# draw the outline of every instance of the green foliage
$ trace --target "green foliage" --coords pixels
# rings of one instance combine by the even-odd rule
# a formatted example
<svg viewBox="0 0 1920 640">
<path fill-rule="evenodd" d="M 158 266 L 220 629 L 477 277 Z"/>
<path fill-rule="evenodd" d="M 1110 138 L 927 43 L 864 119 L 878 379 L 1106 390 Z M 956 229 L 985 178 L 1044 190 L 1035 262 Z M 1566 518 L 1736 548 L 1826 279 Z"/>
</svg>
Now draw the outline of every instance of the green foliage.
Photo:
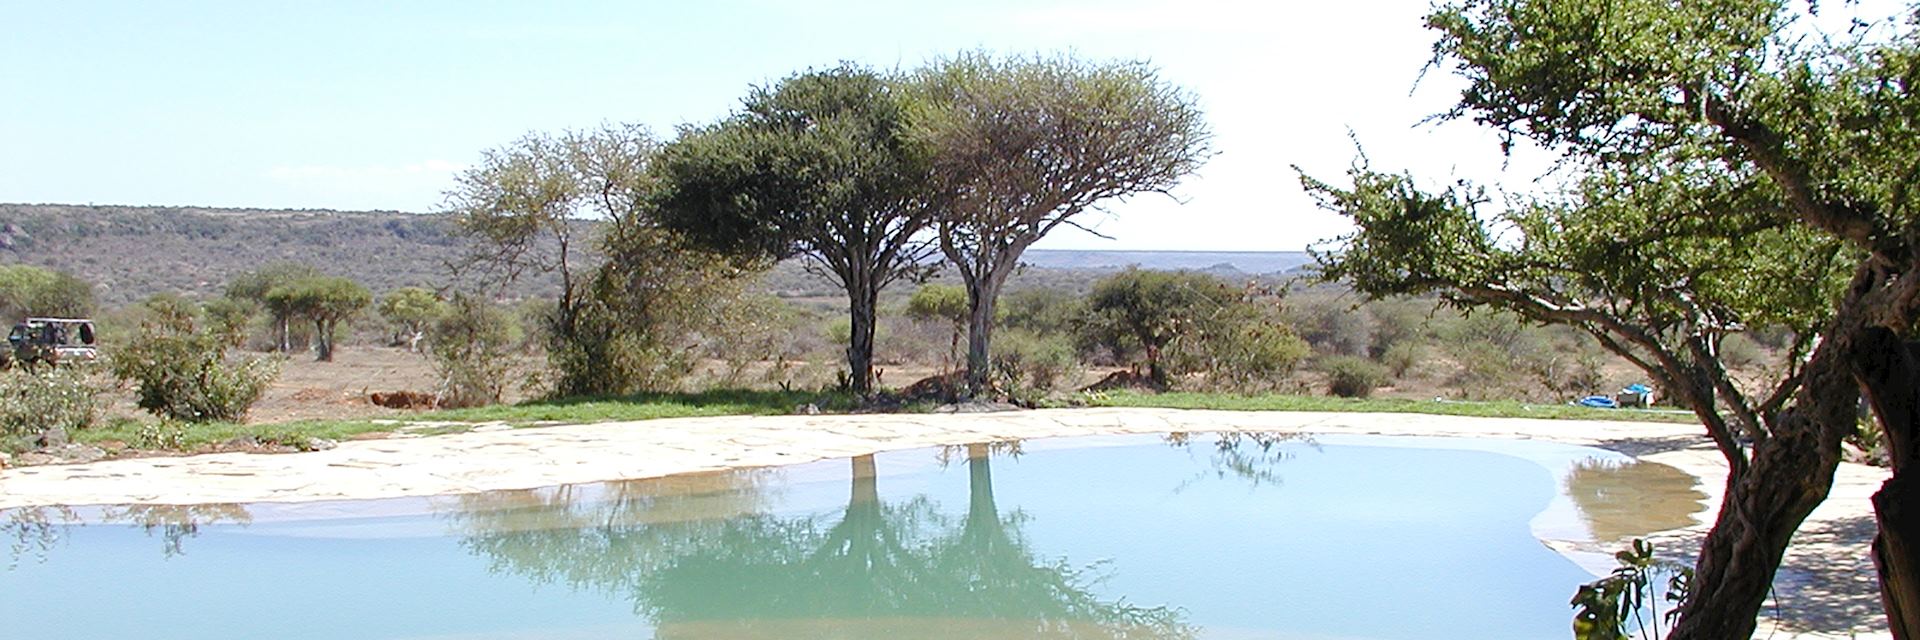
<svg viewBox="0 0 1920 640">
<path fill-rule="evenodd" d="M 1228 388 L 1269 386 L 1287 374 L 1309 352 L 1307 345 L 1280 319 L 1278 306 L 1260 293 L 1232 287 L 1219 278 L 1199 272 L 1174 272 L 1128 269 L 1098 281 L 1086 301 L 1087 316 L 1081 327 L 1081 341 L 1108 351 L 1124 363 L 1142 354 L 1152 382 L 1165 388 L 1175 376 L 1206 371 L 1206 384 Z"/>
<path fill-rule="evenodd" d="M 1021 330 L 1010 330 L 1000 334 L 1000 346 L 994 352 L 994 368 L 996 387 L 1010 395 L 1015 402 L 1032 405 L 1074 380 L 1081 367 L 1071 340 L 1063 335 L 1040 335 Z"/>
<path fill-rule="evenodd" d="M 1350 356 L 1329 356 L 1320 361 L 1319 366 L 1327 377 L 1328 391 L 1336 396 L 1344 398 L 1369 398 L 1375 389 L 1386 384 L 1388 377 L 1388 370 L 1381 365 L 1365 358 Z"/>
<path fill-rule="evenodd" d="M 226 354 L 230 338 L 209 327 L 183 302 L 161 298 L 149 302 L 149 316 L 142 321 L 139 334 L 132 342 L 115 351 L 110 358 L 112 372 L 118 379 L 136 385 L 136 404 L 158 416 L 188 421 L 236 420 L 241 417 L 279 373 L 279 360 L 267 358 L 229 358 Z"/>
<path fill-rule="evenodd" d="M 969 312 L 969 303 L 965 288 L 950 284 L 930 283 L 917 288 L 908 301 L 906 311 L 908 317 L 925 322 L 938 322 L 950 327 L 950 343 L 946 361 L 949 367 L 958 360 L 959 345 L 966 328 Z"/>
<path fill-rule="evenodd" d="M 1590 408 L 1562 403 L 1550 404 L 1529 404 L 1512 401 L 1446 401 L 1385 398 L 1353 399 L 1319 395 L 1249 394 L 1207 392 L 1146 392 L 1112 391 L 1087 394 L 1085 398 L 1090 406 L 1115 407 L 1148 407 L 1237 411 L 1301 411 L 1324 412 L 1402 413 L 1483 417 L 1588 420 L 1620 420 L 1671 423 L 1692 423 L 1696 419 L 1687 412 L 1640 411 Z"/>
<path fill-rule="evenodd" d="M 356 281 L 347 278 L 330 276 L 308 276 L 283 283 L 267 291 L 264 297 L 268 308 L 294 316 L 301 317 L 313 323 L 316 332 L 317 360 L 332 361 L 338 324 L 356 316 L 371 303 L 371 293 Z"/>
<path fill-rule="evenodd" d="M 269 298 L 269 293 L 298 281 L 321 276 L 320 272 L 310 265 L 291 262 L 280 262 L 239 274 L 228 281 L 224 297 L 254 304 L 268 312 L 273 348 L 283 352 L 291 350 L 294 336 L 291 324 L 296 311 L 292 306 L 294 300 L 288 296 Z"/>
<path fill-rule="evenodd" d="M 1380 362 L 1394 378 L 1404 378 L 1417 365 L 1422 361 L 1424 354 L 1424 349 L 1419 343 L 1408 341 L 1402 341 L 1394 344 L 1382 354 Z"/>
<path fill-rule="evenodd" d="M 1135 352 L 1143 353 L 1153 381 L 1162 387 L 1169 383 L 1165 352 L 1176 340 L 1196 338 L 1203 330 L 1203 322 L 1240 297 L 1240 293 L 1215 276 L 1197 272 L 1148 271 L 1130 268 L 1098 281 L 1088 297 L 1089 320 L 1086 326 L 1089 342 L 1109 350 L 1121 361 L 1132 360 Z"/>
<path fill-rule="evenodd" d="M 0 372 L 0 446 L 10 449 L 30 448 L 35 441 L 50 437 L 57 439 L 76 433 L 93 425 L 99 410 L 98 392 L 88 383 L 85 373 L 72 367 L 60 368 L 43 368 L 32 371 L 18 369 Z"/>
<path fill-rule="evenodd" d="M 377 312 L 396 329 L 396 343 L 407 343 L 410 349 L 418 349 L 417 342 L 438 319 L 449 310 L 448 305 L 436 293 L 420 287 L 402 287 L 388 292 L 379 302 Z"/>
<path fill-rule="evenodd" d="M 906 312 L 909 317 L 925 321 L 943 321 L 963 328 L 968 316 L 967 294 L 964 288 L 957 285 L 930 283 L 917 288 L 907 302 Z"/>
<path fill-rule="evenodd" d="M 558 311 L 548 318 L 548 361 L 556 376 L 552 392 L 559 397 L 623 395 L 639 392 L 675 390 L 694 371 L 702 354 L 703 329 L 715 321 L 739 295 L 745 273 L 720 256 L 689 249 L 667 232 L 638 222 L 614 227 L 604 242 L 608 259 L 594 274 L 589 286 L 576 299 L 570 316 Z"/>
<path fill-rule="evenodd" d="M 243 345 L 246 340 L 248 328 L 259 309 L 258 304 L 250 300 L 227 297 L 220 297 L 208 301 L 201 306 L 209 330 L 225 338 L 230 346 L 238 347 Z"/>
<path fill-rule="evenodd" d="M 76 317 L 83 318 L 92 314 L 96 307 L 93 287 L 90 283 L 63 272 L 26 265 L 0 265 L 0 321 L 9 326 L 28 316 Z"/>
<path fill-rule="evenodd" d="M 420 416 L 423 420 L 471 422 L 489 422 L 502 421 L 519 424 L 550 422 L 582 423 L 704 416 L 745 415 L 784 415 L 793 413 L 797 408 L 811 405 L 828 412 L 848 412 L 859 406 L 859 398 L 850 394 L 771 390 L 713 389 L 699 392 L 643 393 L 618 396 L 589 396 L 547 399 L 518 404 L 429 412 Z"/>
<path fill-rule="evenodd" d="M 1374 344 L 1375 319 L 1369 306 L 1356 306 L 1349 299 L 1323 296 L 1298 296 L 1290 300 L 1285 312 L 1287 321 L 1317 352 L 1336 355 L 1357 356 L 1369 356 Z"/>
<path fill-rule="evenodd" d="M 468 407 L 490 405 L 500 401 L 511 364 L 512 319 L 506 312 L 481 299 L 469 296 L 457 296 L 431 325 L 430 354 L 440 379 L 438 396 L 440 405 L 448 407 Z"/>
<path fill-rule="evenodd" d="M 922 233 L 934 212 L 934 187 L 924 156 L 905 136 L 906 112 L 895 80 L 849 63 L 835 68 L 801 73 L 748 94 L 740 111 L 718 124 L 686 132 L 662 152 L 655 167 L 661 178 L 655 213 L 666 227 L 685 234 L 702 246 L 731 254 L 774 259 L 803 256 L 809 264 L 834 277 L 847 295 L 850 333 L 847 361 L 853 390 L 864 393 L 871 390 L 878 293 L 891 282 L 923 276 L 931 247 Z"/>
<path fill-rule="evenodd" d="M 1088 312 L 1086 300 L 1066 289 L 1052 286 L 1041 286 L 1008 292 L 999 303 L 1000 316 L 998 320 L 1001 327 L 1020 329 L 1040 334 L 1074 335 L 1080 328 Z M 964 290 L 960 292 L 964 302 Z"/>
<path fill-rule="evenodd" d="M 1678 613 L 1677 604 L 1685 599 L 1690 591 L 1693 572 L 1691 568 L 1655 559 L 1651 544 L 1636 538 L 1630 548 L 1614 554 L 1619 566 L 1609 575 L 1580 587 L 1571 602 L 1576 611 L 1573 626 L 1575 640 L 1628 640 L 1637 636 L 1646 640 L 1661 638 L 1661 621 L 1671 624 Z M 1669 603 L 1664 614 L 1660 612 L 1662 599 Z"/>
<path fill-rule="evenodd" d="M 912 96 L 909 135 L 928 155 L 941 193 L 965 197 L 947 197 L 935 222 L 942 250 L 968 288 L 973 316 L 968 361 L 968 388 L 977 393 L 988 383 L 991 324 L 1000 291 L 1025 249 L 1053 230 L 1103 201 L 1141 193 L 1166 192 L 1210 158 L 1209 133 L 1194 96 L 1162 80 L 1151 66 L 1140 62 L 1089 62 L 1068 56 L 998 58 L 980 52 L 935 62 L 912 77 L 908 89 Z"/>
<path fill-rule="evenodd" d="M 800 334 L 811 328 L 804 325 L 805 315 L 792 305 L 776 297 L 768 295 L 742 295 L 731 300 L 720 310 L 720 314 L 701 331 L 705 335 L 707 355 L 720 360 L 726 367 L 717 383 L 721 387 L 736 386 L 742 382 L 748 369 L 757 364 L 770 362 L 764 378 L 769 382 L 779 382 L 791 363 L 804 355 Z"/>
</svg>

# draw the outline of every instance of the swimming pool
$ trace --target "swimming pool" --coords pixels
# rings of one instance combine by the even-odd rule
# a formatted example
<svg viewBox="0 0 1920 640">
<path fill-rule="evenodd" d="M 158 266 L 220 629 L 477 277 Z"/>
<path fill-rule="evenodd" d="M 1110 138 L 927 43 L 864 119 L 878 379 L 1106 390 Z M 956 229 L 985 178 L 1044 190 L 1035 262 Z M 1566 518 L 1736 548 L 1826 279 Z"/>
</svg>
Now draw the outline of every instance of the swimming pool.
<svg viewBox="0 0 1920 640">
<path fill-rule="evenodd" d="M 789 467 L 444 497 L 331 503 L 21 509 L 0 512 L 13 548 L 11 568 L 0 575 L 0 614 L 21 638 L 406 638 L 411 639 L 876 637 L 1427 638 L 1442 635 L 1494 638 L 1566 637 L 1571 591 L 1593 575 L 1538 542 L 1540 532 L 1613 541 L 1689 523 L 1702 498 L 1687 475 L 1601 450 L 1532 441 L 1368 437 L 1198 436 L 1077 438 L 900 452 Z"/>
</svg>

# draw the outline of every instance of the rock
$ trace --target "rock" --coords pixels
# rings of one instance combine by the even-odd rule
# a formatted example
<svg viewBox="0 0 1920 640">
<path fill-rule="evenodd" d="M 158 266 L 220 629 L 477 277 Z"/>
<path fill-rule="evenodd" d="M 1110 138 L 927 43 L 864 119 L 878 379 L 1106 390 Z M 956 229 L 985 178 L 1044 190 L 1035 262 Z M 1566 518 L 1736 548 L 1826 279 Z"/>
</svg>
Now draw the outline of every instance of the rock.
<svg viewBox="0 0 1920 640">
<path fill-rule="evenodd" d="M 59 426 L 55 426 L 42 432 L 35 442 L 39 447 L 46 448 L 58 447 L 69 444 L 70 440 L 65 427 Z"/>
<path fill-rule="evenodd" d="M 1015 411 L 1021 411 L 1021 407 L 1005 402 L 978 400 L 942 405 L 934 409 L 934 413 L 985 413 Z"/>
<path fill-rule="evenodd" d="M 302 451 L 320 451 L 334 449 L 339 445 L 336 441 L 324 438 L 309 437 L 301 448 Z"/>
<path fill-rule="evenodd" d="M 70 444 L 46 448 L 22 454 L 16 459 L 21 466 L 56 464 L 89 463 L 104 459 L 107 454 L 100 448 L 88 445 Z"/>
<path fill-rule="evenodd" d="M 808 403 L 809 404 L 797 405 L 793 413 L 803 415 L 819 415 L 821 412 L 819 408 L 816 404 Z"/>
</svg>

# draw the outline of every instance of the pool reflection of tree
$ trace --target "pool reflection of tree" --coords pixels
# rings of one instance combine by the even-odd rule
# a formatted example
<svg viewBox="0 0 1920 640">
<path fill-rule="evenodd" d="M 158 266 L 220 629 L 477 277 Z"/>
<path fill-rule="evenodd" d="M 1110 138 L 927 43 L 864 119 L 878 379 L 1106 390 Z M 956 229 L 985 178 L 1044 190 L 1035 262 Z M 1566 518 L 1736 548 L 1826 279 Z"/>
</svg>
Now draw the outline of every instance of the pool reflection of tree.
<svg viewBox="0 0 1920 640">
<path fill-rule="evenodd" d="M 1615 460 L 1587 459 L 1575 463 L 1563 481 L 1566 492 L 1577 507 L 1593 538 L 1598 542 L 1615 543 L 1661 531 L 1684 528 L 1694 524 L 1692 516 L 1704 510 L 1707 496 L 1696 488 L 1696 478 L 1671 466 L 1637 460 Z"/>
<path fill-rule="evenodd" d="M 67 528 L 84 526 L 89 522 L 140 526 L 149 536 L 160 535 L 163 555 L 170 558 L 185 553 L 185 541 L 198 536 L 202 525 L 225 524 L 248 525 L 253 520 L 250 512 L 240 504 L 199 504 L 195 505 L 125 505 L 101 507 L 96 515 L 84 515 L 76 508 L 63 506 L 23 507 L 0 510 L 0 538 L 5 538 L 10 545 L 9 567 L 16 566 L 21 560 L 31 556 L 44 561 L 48 553 L 58 544 Z"/>
<path fill-rule="evenodd" d="M 1191 638 L 1180 611 L 1166 607 L 1141 607 L 1102 598 L 1091 592 L 1099 577 L 1090 570 L 1038 557 L 1020 532 L 1023 515 L 1001 515 L 994 500 L 989 447 L 968 446 L 969 504 L 962 519 L 943 514 L 925 497 L 889 503 L 880 500 L 873 456 L 854 457 L 847 509 L 834 521 L 816 517 L 781 518 L 743 509 L 727 517 L 648 519 L 615 513 L 632 507 L 608 502 L 589 514 L 555 501 L 551 507 L 568 515 L 551 527 L 495 527 L 497 517 L 483 510 L 455 516 L 469 527 L 467 547 L 490 557 L 496 570 L 619 593 L 632 598 L 636 611 L 656 621 L 659 637 L 795 637 L 799 636 Z M 651 508 L 676 509 L 655 496 Z"/>
</svg>

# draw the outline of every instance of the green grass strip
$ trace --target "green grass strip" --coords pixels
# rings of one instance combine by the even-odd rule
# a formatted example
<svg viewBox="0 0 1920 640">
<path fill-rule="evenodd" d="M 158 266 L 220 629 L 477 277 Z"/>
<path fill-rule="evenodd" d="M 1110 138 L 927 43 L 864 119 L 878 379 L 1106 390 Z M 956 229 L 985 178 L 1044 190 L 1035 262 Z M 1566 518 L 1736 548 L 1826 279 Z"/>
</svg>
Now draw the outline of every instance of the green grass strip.
<svg viewBox="0 0 1920 640">
<path fill-rule="evenodd" d="M 1239 411 L 1297 411 L 1375 413 L 1406 413 L 1482 417 L 1693 423 L 1698 420 L 1692 413 L 1670 410 L 1603 409 L 1571 405 L 1530 404 L 1510 401 L 1450 401 L 1395 399 L 1355 399 L 1319 396 L 1265 394 L 1261 395 L 1185 392 L 1145 393 L 1127 390 L 1087 395 L 1089 406 L 1226 410 Z"/>
</svg>

